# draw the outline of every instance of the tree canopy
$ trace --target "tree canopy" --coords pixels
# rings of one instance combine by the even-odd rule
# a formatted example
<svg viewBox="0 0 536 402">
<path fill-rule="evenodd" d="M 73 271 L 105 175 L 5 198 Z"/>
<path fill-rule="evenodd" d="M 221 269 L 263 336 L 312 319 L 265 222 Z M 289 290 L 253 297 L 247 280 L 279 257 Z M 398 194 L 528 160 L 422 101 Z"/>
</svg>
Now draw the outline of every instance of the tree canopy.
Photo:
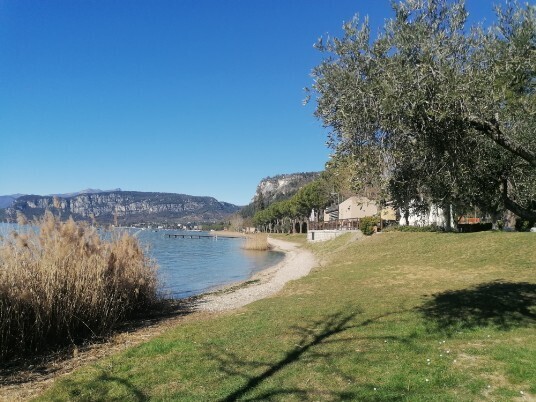
<svg viewBox="0 0 536 402">
<path fill-rule="evenodd" d="M 335 150 L 334 160 L 351 159 L 355 161 L 355 174 L 369 185 L 377 186 L 403 210 L 420 202 L 461 209 L 473 205 L 493 215 L 505 208 L 526 219 L 536 220 L 536 7 L 512 2 L 496 8 L 497 22 L 488 29 L 467 25 L 467 12 L 462 0 L 406 0 L 392 5 L 396 16 L 386 22 L 381 32 L 375 38 L 371 37 L 368 19 L 360 20 L 358 16 L 343 26 L 343 38 L 320 39 L 316 47 L 327 56 L 313 71 L 314 84 L 311 89 L 317 100 L 315 115 L 329 128 L 328 145 Z"/>
<path fill-rule="evenodd" d="M 320 178 L 300 188 L 296 194 L 288 200 L 280 201 L 271 204 L 266 208 L 255 213 L 253 220 L 255 225 L 259 227 L 268 227 L 272 229 L 277 226 L 277 230 L 286 231 L 291 231 L 294 222 L 298 220 L 305 220 L 310 216 L 312 209 L 319 211 L 328 205 L 330 201 L 330 195 L 325 180 Z"/>
</svg>

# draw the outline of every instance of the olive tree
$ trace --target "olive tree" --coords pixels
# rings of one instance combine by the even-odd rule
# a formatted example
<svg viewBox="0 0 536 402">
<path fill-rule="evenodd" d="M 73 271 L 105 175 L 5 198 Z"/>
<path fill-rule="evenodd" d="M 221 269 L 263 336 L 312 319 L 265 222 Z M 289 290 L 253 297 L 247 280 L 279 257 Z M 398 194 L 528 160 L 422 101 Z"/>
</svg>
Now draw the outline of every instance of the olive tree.
<svg viewBox="0 0 536 402">
<path fill-rule="evenodd" d="M 393 4 L 395 16 L 386 22 L 380 34 L 372 39 L 367 18 L 362 21 L 357 16 L 343 26 L 344 37 L 318 41 L 316 47 L 328 56 L 313 71 L 313 89 L 317 103 L 315 114 L 329 128 L 328 143 L 338 157 L 350 157 L 356 160 L 356 175 L 380 186 L 403 210 L 419 200 L 424 205 L 431 203 L 461 209 L 469 205 L 475 205 L 492 214 L 504 207 L 526 219 L 536 218 L 536 104 L 535 100 L 536 34 L 535 6 L 511 3 L 497 9 L 497 23 L 487 31 L 478 26 L 467 27 L 467 14 L 463 1 L 433 0 L 408 0 Z"/>
</svg>

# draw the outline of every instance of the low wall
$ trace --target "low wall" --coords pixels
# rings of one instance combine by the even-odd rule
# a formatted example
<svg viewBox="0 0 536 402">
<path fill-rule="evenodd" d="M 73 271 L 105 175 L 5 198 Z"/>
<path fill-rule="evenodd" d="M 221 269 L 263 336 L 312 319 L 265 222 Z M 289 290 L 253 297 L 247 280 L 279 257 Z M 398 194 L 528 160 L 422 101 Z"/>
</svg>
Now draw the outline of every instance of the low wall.
<svg viewBox="0 0 536 402">
<path fill-rule="evenodd" d="M 307 234 L 307 241 L 310 242 L 318 242 L 330 240 L 335 238 L 345 233 L 347 233 L 347 231 L 335 230 L 309 230 Z"/>
</svg>

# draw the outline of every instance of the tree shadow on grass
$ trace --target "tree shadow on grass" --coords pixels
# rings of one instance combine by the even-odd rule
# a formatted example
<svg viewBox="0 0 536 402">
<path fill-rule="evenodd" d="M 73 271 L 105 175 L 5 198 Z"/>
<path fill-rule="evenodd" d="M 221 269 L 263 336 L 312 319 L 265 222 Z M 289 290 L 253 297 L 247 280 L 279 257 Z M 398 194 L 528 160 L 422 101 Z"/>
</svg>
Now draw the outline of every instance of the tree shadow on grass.
<svg viewBox="0 0 536 402">
<path fill-rule="evenodd" d="M 383 318 L 396 313 L 389 313 L 359 322 L 354 321 L 358 313 L 345 313 L 339 312 L 305 326 L 295 326 L 290 329 L 299 334 L 300 338 L 295 347 L 285 353 L 283 357 L 276 361 L 246 361 L 234 353 L 221 349 L 211 348 L 208 357 L 218 363 L 220 371 L 229 377 L 236 377 L 241 378 L 246 382 L 233 392 L 219 400 L 225 402 L 240 400 L 255 401 L 278 400 L 289 398 L 298 398 L 298 400 L 354 400 L 358 396 L 351 392 L 320 389 L 313 389 L 305 384 L 303 388 L 296 387 L 271 389 L 259 394 L 251 395 L 262 383 L 283 370 L 290 365 L 299 361 L 304 362 L 319 360 L 330 362 L 337 358 L 338 353 L 322 353 L 315 350 L 316 346 L 340 342 L 348 342 L 354 340 L 337 336 L 348 330 L 367 326 Z M 329 364 L 333 371 L 338 371 L 335 364 Z M 340 378 L 345 378 L 345 374 L 339 371 Z M 258 375 L 253 373 L 261 371 Z"/>
<path fill-rule="evenodd" d="M 106 373 L 102 373 L 94 379 L 95 380 L 88 384 L 84 384 L 84 388 L 91 389 L 91 396 L 82 395 L 79 388 L 69 380 L 65 380 L 68 385 L 69 383 L 69 399 L 76 399 L 100 401 L 108 401 L 115 400 L 120 401 L 127 399 L 127 400 L 140 402 L 149 400 L 148 396 L 127 380 L 119 377 L 111 376 Z M 109 392 L 112 387 L 117 396 L 117 388 L 122 389 L 127 395 L 112 397 Z"/>
<path fill-rule="evenodd" d="M 451 334 L 456 331 L 473 329 L 485 327 L 494 327 L 500 330 L 508 330 L 518 327 L 526 327 L 536 324 L 536 284 L 524 282 L 512 282 L 495 281 L 481 284 L 465 289 L 447 291 L 433 295 L 433 298 L 418 309 L 430 323 L 432 330 Z"/>
</svg>

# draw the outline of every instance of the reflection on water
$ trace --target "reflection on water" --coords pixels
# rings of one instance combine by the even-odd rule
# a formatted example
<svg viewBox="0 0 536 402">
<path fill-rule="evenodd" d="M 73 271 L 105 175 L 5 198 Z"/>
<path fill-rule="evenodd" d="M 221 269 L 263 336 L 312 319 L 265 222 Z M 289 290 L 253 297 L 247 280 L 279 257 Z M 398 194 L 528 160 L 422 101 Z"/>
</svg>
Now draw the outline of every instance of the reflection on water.
<svg viewBox="0 0 536 402">
<path fill-rule="evenodd" d="M 273 252 L 249 251 L 241 249 L 244 239 L 236 238 L 218 238 L 217 240 L 210 238 L 193 239 L 171 238 L 165 237 L 169 233 L 187 234 L 190 232 L 166 231 L 161 231 L 156 232 L 148 230 L 128 229 L 130 233 L 134 234 L 148 250 L 150 256 L 155 259 L 160 267 L 159 274 L 164 295 L 168 297 L 181 298 L 199 294 L 215 287 L 239 281 L 245 280 L 255 273 L 279 262 L 283 257 L 283 253 Z M 0 224 L 0 234 L 5 235 L 18 226 L 16 225 Z M 207 235 L 209 233 L 197 232 L 195 234 Z"/>
</svg>

